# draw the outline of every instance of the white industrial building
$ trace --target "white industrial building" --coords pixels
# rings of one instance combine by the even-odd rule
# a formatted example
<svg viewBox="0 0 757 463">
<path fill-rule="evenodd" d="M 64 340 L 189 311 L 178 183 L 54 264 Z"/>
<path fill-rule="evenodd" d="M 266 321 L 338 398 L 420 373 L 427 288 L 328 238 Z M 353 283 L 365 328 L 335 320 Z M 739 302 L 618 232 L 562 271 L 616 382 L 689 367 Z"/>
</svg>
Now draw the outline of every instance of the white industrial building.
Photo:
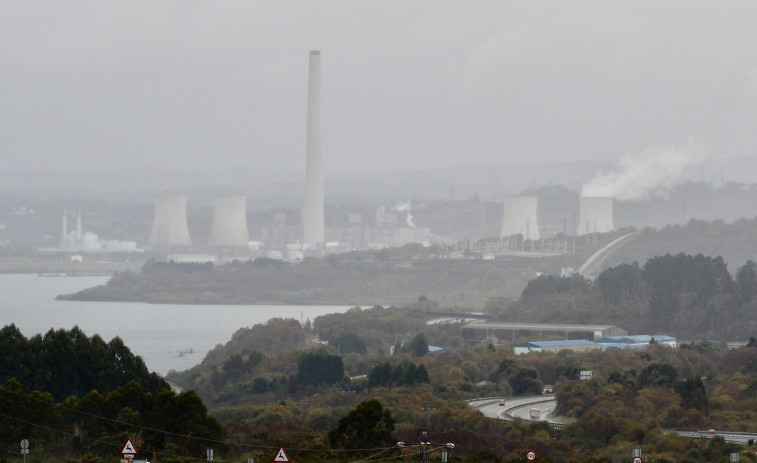
<svg viewBox="0 0 757 463">
<path fill-rule="evenodd" d="M 611 325 L 550 324 L 537 323 L 473 322 L 461 327 L 461 336 L 470 343 L 492 342 L 496 344 L 514 341 L 521 336 L 530 336 L 537 337 L 558 335 L 567 337 L 574 336 L 588 337 L 592 339 L 598 339 L 613 336 L 627 336 L 627 330 Z"/>
<path fill-rule="evenodd" d="M 539 341 L 521 343 L 514 346 L 514 354 L 519 355 L 532 352 L 558 352 L 564 350 L 571 350 L 575 352 L 586 352 L 594 350 L 600 350 L 601 345 L 593 341 L 582 339 L 578 340 Z"/>
</svg>

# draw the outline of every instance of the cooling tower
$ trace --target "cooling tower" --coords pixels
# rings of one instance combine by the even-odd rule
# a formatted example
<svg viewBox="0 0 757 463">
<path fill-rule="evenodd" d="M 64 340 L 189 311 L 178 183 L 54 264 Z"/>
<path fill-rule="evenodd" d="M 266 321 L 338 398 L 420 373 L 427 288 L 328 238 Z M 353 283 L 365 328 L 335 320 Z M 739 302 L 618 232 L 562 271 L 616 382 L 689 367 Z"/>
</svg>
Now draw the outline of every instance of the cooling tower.
<svg viewBox="0 0 757 463">
<path fill-rule="evenodd" d="M 508 237 L 514 235 L 521 234 L 525 240 L 536 240 L 540 239 L 537 217 L 538 198 L 534 196 L 513 196 L 504 198 L 504 215 L 500 237 Z"/>
<path fill-rule="evenodd" d="M 613 213 L 613 197 L 588 197 L 582 196 L 580 199 L 580 206 L 578 228 L 577 233 L 579 236 L 593 233 L 605 233 L 614 230 Z"/>
<path fill-rule="evenodd" d="M 186 196 L 180 195 L 163 195 L 156 199 L 155 204 L 153 226 L 150 238 L 150 244 L 154 246 L 191 246 L 191 241 L 188 229 L 186 213 Z"/>
<path fill-rule="evenodd" d="M 306 169 L 306 195 L 303 210 L 303 225 L 304 229 L 303 242 L 307 245 L 316 245 L 324 242 L 324 203 L 322 157 L 320 91 L 321 70 L 320 65 L 320 51 L 310 51 L 309 68 L 307 126 Z"/>
<path fill-rule="evenodd" d="M 246 196 L 218 196 L 214 198 L 214 214 L 208 244 L 212 246 L 237 247 L 247 246 L 249 239 L 246 217 Z"/>
</svg>

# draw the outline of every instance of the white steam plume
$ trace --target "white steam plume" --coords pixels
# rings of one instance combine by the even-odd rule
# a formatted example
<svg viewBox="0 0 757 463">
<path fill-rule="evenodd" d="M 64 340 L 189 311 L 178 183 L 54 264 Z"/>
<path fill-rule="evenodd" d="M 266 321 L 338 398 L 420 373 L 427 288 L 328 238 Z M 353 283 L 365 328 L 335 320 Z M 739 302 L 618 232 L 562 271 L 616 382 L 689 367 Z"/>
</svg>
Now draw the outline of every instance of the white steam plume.
<svg viewBox="0 0 757 463">
<path fill-rule="evenodd" d="M 399 203 L 395 206 L 394 210 L 399 212 L 406 211 L 407 213 L 406 221 L 408 226 L 414 228 L 417 226 L 413 223 L 413 219 L 411 211 L 411 202 L 405 202 L 403 203 Z"/>
<path fill-rule="evenodd" d="M 679 180 L 687 167 L 695 165 L 705 160 L 705 151 L 702 144 L 693 141 L 681 146 L 665 145 L 652 146 L 635 155 L 624 155 L 620 160 L 616 169 L 608 173 L 599 173 L 590 181 L 583 186 L 581 196 L 590 196 L 613 197 L 620 200 L 630 200 L 643 198 L 656 190 L 669 188 Z"/>
</svg>

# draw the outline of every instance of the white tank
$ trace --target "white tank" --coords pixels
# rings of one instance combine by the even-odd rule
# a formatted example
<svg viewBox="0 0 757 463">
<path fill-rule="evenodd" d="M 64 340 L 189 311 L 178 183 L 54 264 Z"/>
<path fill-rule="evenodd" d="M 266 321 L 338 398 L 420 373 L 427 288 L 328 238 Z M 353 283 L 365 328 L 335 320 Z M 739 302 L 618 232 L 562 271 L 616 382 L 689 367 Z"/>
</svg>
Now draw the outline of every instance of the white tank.
<svg viewBox="0 0 757 463">
<path fill-rule="evenodd" d="M 605 233 L 614 230 L 613 213 L 614 199 L 611 197 L 598 197 L 582 196 L 580 199 L 580 206 L 578 227 L 577 234 L 580 236 L 595 233 Z"/>
<path fill-rule="evenodd" d="M 308 103 L 307 116 L 306 176 L 306 195 L 303 207 L 303 242 L 307 245 L 316 245 L 324 243 L 325 239 L 324 232 L 324 205 L 321 124 L 321 102 L 320 88 L 321 74 L 320 51 L 311 51 L 309 61 Z"/>
<path fill-rule="evenodd" d="M 534 196 L 510 196 L 504 198 L 503 202 L 504 206 L 504 213 L 502 227 L 500 237 L 506 237 L 521 234 L 524 240 L 538 240 L 540 237 L 537 217 L 538 211 L 538 198 Z"/>
<path fill-rule="evenodd" d="M 228 195 L 214 197 L 214 213 L 208 243 L 211 246 L 236 247 L 248 246 L 249 238 L 246 216 L 246 197 L 241 195 Z"/>
<path fill-rule="evenodd" d="M 155 204 L 153 225 L 150 238 L 150 244 L 153 246 L 191 246 L 191 241 L 188 229 L 186 213 L 186 196 L 182 195 L 162 195 L 156 199 Z"/>
</svg>

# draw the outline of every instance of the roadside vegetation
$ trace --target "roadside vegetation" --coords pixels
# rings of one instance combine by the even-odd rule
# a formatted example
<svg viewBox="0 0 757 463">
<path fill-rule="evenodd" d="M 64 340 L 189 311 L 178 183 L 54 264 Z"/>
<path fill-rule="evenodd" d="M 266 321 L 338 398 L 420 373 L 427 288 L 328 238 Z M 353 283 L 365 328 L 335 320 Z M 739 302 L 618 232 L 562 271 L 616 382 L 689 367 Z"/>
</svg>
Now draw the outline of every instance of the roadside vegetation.
<svg viewBox="0 0 757 463">
<path fill-rule="evenodd" d="M 169 373 L 166 380 L 183 392 L 172 392 L 163 381 L 146 372 L 143 363 L 116 340 L 107 343 L 78 331 L 56 331 L 26 340 L 13 325 L 1 330 L 0 445 L 7 459 L 21 438 L 28 438 L 42 455 L 93 463 L 111 461 L 129 435 L 153 462 L 188 462 L 204 457 L 204 448 L 215 448 L 217 461 L 270 460 L 282 445 L 294 461 L 356 461 L 377 456 L 417 460 L 411 449 L 393 448 L 398 441 L 417 445 L 419 428 L 427 428 L 432 442 L 456 444 L 451 462 L 519 462 L 530 449 L 543 461 L 629 461 L 632 449 L 641 447 L 646 461 L 727 461 L 730 453 L 741 452 L 742 461 L 755 461 L 757 447 L 728 444 L 720 437 L 697 441 L 665 432 L 672 427 L 757 432 L 757 342 L 754 338 L 757 279 L 751 260 L 731 274 L 722 258 L 699 255 L 660 255 L 641 264 L 625 264 L 607 269 L 595 280 L 544 275 L 527 283 L 518 301 L 491 297 L 483 310 L 501 320 L 595 323 L 612 323 L 641 334 L 667 334 L 686 339 L 678 349 L 654 343 L 642 350 L 513 354 L 512 343 L 470 342 L 461 337 L 461 323 L 443 312 L 438 303 L 423 295 L 404 307 L 371 306 L 305 321 L 278 319 L 237 331 L 229 342 L 210 351 L 201 363 L 186 371 Z M 507 422 L 487 418 L 467 404 L 467 399 L 541 395 L 547 385 L 554 389 L 563 426 L 559 432 L 545 422 Z M 730 349 L 724 340 L 744 339 L 740 346 Z M 581 370 L 592 370 L 592 380 L 579 380 Z M 448 318 L 447 323 L 428 323 L 437 318 Z"/>
</svg>

